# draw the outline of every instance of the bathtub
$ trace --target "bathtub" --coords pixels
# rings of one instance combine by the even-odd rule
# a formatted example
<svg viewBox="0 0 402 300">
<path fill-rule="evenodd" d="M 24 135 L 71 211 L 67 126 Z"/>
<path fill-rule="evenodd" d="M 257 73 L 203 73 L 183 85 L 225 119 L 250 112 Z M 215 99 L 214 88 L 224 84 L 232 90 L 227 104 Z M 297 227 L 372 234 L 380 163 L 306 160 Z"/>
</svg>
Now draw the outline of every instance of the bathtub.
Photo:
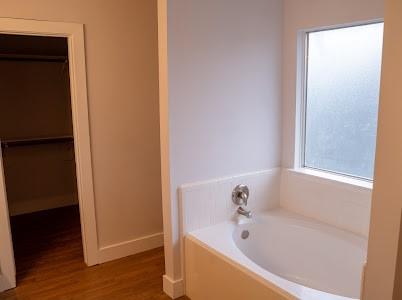
<svg viewBox="0 0 402 300">
<path fill-rule="evenodd" d="M 367 242 L 366 238 L 317 222 L 283 210 L 275 210 L 252 218 L 226 222 L 191 232 L 185 236 L 185 292 L 192 300 L 237 299 L 256 300 L 260 299 L 269 300 L 298 299 L 307 300 L 343 300 L 358 299 L 360 294 L 362 271 L 366 258 Z"/>
</svg>

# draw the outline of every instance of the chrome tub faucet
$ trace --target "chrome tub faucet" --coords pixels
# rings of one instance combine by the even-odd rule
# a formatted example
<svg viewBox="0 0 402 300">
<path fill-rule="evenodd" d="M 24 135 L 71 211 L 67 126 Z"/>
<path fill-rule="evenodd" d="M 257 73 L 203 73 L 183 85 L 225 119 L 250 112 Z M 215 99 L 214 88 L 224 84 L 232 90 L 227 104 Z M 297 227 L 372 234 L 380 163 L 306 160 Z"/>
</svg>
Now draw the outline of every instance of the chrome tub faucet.
<svg viewBox="0 0 402 300">
<path fill-rule="evenodd" d="M 249 190 L 247 186 L 245 185 L 237 185 L 232 192 L 232 200 L 235 204 L 239 206 L 237 210 L 238 214 L 242 215 L 248 218 L 252 217 L 251 211 L 244 208 L 243 206 L 247 206 L 247 204 L 249 196 Z"/>
</svg>

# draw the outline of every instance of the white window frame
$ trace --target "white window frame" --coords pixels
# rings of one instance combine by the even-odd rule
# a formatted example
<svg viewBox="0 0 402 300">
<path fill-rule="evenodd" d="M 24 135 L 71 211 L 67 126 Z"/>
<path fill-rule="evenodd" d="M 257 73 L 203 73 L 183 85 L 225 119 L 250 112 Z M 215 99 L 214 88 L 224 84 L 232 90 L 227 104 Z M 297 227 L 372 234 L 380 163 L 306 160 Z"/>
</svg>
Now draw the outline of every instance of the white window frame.
<svg viewBox="0 0 402 300">
<path fill-rule="evenodd" d="M 308 72 L 307 68 L 308 60 L 308 35 L 311 33 L 323 31 L 375 24 L 384 22 L 384 19 L 375 19 L 373 20 L 335 25 L 333 26 L 317 27 L 299 31 L 297 37 L 297 46 L 296 99 L 295 133 L 294 162 L 294 171 L 313 176 L 360 186 L 371 188 L 373 180 L 349 174 L 339 173 L 334 171 L 314 168 L 305 166 L 306 119 L 307 91 L 307 78 Z"/>
</svg>

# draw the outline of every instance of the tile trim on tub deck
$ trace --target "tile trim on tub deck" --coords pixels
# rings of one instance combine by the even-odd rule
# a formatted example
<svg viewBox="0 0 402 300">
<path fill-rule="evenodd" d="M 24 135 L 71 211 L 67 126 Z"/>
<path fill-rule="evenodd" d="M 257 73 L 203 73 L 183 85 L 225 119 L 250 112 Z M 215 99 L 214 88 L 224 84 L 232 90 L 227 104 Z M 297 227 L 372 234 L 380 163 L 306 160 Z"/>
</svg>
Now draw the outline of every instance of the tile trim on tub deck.
<svg viewBox="0 0 402 300">
<path fill-rule="evenodd" d="M 286 169 L 282 169 L 281 178 L 280 206 L 285 209 L 296 213 L 322 222 L 363 236 L 368 237 L 371 207 L 371 189 L 331 180 Z"/>
<path fill-rule="evenodd" d="M 182 185 L 179 189 L 180 233 L 181 239 L 187 232 L 216 224 L 224 221 L 231 220 L 235 214 L 237 206 L 232 203 L 231 195 L 234 187 L 239 184 L 245 184 L 249 186 L 250 192 L 250 197 L 248 203 L 248 207 L 254 213 L 268 210 L 279 206 L 280 177 L 281 171 L 280 167 L 272 169 L 237 175 L 192 183 Z"/>
</svg>

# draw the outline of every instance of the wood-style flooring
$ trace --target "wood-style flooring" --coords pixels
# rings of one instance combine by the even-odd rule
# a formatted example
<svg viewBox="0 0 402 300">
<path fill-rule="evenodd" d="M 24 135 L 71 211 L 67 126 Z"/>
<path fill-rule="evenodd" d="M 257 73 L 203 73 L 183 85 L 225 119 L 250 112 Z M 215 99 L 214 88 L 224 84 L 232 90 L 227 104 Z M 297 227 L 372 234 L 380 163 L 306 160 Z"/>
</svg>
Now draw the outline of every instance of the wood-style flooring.
<svg viewBox="0 0 402 300">
<path fill-rule="evenodd" d="M 17 273 L 17 288 L 0 294 L 0 300 L 60 300 L 93 300 L 97 299 L 116 300 L 134 299 L 139 300 L 166 300 L 171 299 L 162 292 L 162 275 L 164 271 L 164 257 L 162 248 L 153 250 L 92 267 L 87 267 L 83 260 L 79 213 L 77 206 L 53 210 L 11 218 Z M 188 298 L 180 298 L 184 300 Z"/>
</svg>

